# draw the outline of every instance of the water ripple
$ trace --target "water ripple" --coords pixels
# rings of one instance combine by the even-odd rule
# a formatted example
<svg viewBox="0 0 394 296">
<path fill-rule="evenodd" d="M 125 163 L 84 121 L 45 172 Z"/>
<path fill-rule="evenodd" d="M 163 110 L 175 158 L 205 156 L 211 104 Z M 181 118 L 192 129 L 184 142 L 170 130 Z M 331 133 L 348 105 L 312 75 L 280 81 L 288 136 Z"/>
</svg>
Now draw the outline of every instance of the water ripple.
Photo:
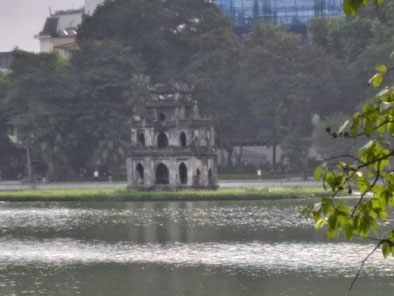
<svg viewBox="0 0 394 296">
<path fill-rule="evenodd" d="M 82 228 L 104 223 L 115 224 L 129 224 L 135 226 L 148 226 L 157 225 L 162 226 L 169 222 L 181 224 L 187 226 L 200 226 L 233 227 L 238 228 L 246 226 L 250 229 L 271 229 L 300 227 L 310 229 L 311 223 L 301 218 L 299 214 L 304 206 L 295 206 L 283 207 L 277 206 L 243 205 L 200 207 L 197 203 L 191 204 L 185 208 L 177 206 L 173 207 L 151 208 L 114 208 L 100 209 L 86 208 L 48 207 L 11 207 L 3 203 L 0 207 L 0 230 L 7 231 L 16 228 L 27 228 L 34 232 L 53 229 L 60 230 Z"/>
<path fill-rule="evenodd" d="M 63 266 L 73 264 L 91 264 L 106 263 L 129 264 L 135 263 L 152 264 L 163 264 L 180 266 L 199 265 L 218 266 L 226 268 L 243 268 L 249 271 L 263 271 L 275 274 L 289 272 L 310 273 L 316 276 L 353 276 L 359 267 L 360 263 L 372 249 L 374 245 L 366 245 L 343 243 L 316 244 L 312 243 L 286 243 L 268 244 L 259 242 L 243 243 L 238 242 L 222 244 L 218 243 L 172 244 L 155 244 L 137 245 L 124 242 L 113 244 L 105 243 L 100 241 L 88 242 L 78 240 L 66 239 L 44 240 L 29 240 L 2 239 L 0 243 L 0 266 L 37 264 Z M 384 260 L 380 252 L 376 252 L 369 260 L 363 271 L 370 275 L 393 275 L 393 267 L 394 260 L 390 258 Z"/>
</svg>

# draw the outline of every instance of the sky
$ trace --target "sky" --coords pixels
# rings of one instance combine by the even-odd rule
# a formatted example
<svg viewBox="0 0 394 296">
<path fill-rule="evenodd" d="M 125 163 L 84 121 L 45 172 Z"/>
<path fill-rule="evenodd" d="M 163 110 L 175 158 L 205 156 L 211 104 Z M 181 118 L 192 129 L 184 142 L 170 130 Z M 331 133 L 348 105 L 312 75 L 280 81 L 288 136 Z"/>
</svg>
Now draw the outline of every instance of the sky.
<svg viewBox="0 0 394 296">
<path fill-rule="evenodd" d="M 33 36 L 37 34 L 42 30 L 46 19 L 49 15 L 49 6 L 53 12 L 57 10 L 76 9 L 81 8 L 84 4 L 84 0 L 0 0 L 0 52 L 10 51 L 16 46 L 20 49 L 37 52 L 39 51 L 39 41 Z"/>
</svg>

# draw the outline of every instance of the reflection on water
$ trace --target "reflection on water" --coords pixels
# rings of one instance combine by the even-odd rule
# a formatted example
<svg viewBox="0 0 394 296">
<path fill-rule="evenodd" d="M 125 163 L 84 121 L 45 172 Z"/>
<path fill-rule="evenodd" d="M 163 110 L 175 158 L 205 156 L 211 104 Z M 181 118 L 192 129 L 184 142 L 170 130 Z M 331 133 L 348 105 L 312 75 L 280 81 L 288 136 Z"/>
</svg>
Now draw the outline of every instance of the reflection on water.
<svg viewBox="0 0 394 296">
<path fill-rule="evenodd" d="M 281 201 L 203 202 L 151 202 L 131 203 L 123 202 L 73 203 L 0 203 L 0 295 L 118 295 L 308 295 L 345 295 L 350 281 L 357 271 L 360 263 L 374 246 L 367 241 L 345 242 L 341 239 L 328 243 L 321 232 L 316 232 L 310 222 L 298 217 L 307 200 Z M 386 279 L 393 276 L 393 259 L 385 260 L 378 251 L 368 261 L 354 295 L 386 295 L 392 288 Z"/>
<path fill-rule="evenodd" d="M 0 242 L 0 266 L 15 265 L 41 264 L 58 266 L 80 264 L 114 263 L 127 264 L 127 263 L 180 265 L 189 266 L 197 265 L 220 266 L 226 268 L 239 268 L 249 272 L 263 271 L 275 274 L 293 272 L 309 273 L 315 276 L 323 276 L 333 274 L 347 276 L 353 276 L 357 270 L 362 259 L 366 257 L 374 245 L 344 244 L 346 243 L 328 244 L 296 243 L 266 244 L 260 242 L 219 244 L 215 243 L 193 244 L 183 244 L 179 243 L 162 245 L 153 244 L 137 245 L 126 243 L 108 244 L 97 241 L 93 242 L 86 242 L 64 239 L 46 240 L 42 241 L 6 239 Z M 369 259 L 364 272 L 373 275 L 379 274 L 389 276 L 393 275 L 392 267 L 394 260 L 383 260 L 381 254 L 376 254 Z"/>
<path fill-rule="evenodd" d="M 151 202 L 139 204 L 140 207 L 135 208 L 132 203 L 127 205 L 133 208 L 107 208 L 103 209 L 87 208 L 55 208 L 48 205 L 36 208 L 26 207 L 9 207 L 11 203 L 2 203 L 7 207 L 0 207 L 0 229 L 19 227 L 25 227 L 41 229 L 47 227 L 59 229 L 77 227 L 84 227 L 88 224 L 94 224 L 109 221 L 119 224 L 131 223 L 135 226 L 152 226 L 152 224 L 161 226 L 167 221 L 174 223 L 180 223 L 192 226 L 204 226 L 227 227 L 231 226 L 240 227 L 246 225 L 250 227 L 262 226 L 265 228 L 275 228 L 310 226 L 310 223 L 303 219 L 300 219 L 299 214 L 303 206 L 280 207 L 275 205 L 263 207 L 260 205 L 241 205 L 233 204 L 220 206 L 216 205 L 212 207 L 199 207 L 198 202 L 173 203 L 169 203 L 167 207 L 163 207 L 163 202 L 158 206 Z M 200 203 L 204 204 L 209 206 L 209 203 Z M 85 222 L 85 226 L 80 224 Z"/>
</svg>

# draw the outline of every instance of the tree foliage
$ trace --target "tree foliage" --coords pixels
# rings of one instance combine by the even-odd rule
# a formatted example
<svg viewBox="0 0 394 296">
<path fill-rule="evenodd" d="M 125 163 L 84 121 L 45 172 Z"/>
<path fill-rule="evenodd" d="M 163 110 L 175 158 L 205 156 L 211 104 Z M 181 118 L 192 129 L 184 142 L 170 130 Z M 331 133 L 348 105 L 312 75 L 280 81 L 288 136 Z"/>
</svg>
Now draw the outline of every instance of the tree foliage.
<svg viewBox="0 0 394 296">
<path fill-rule="evenodd" d="M 64 112 L 69 102 L 68 101 L 72 93 L 67 82 L 68 78 L 68 63 L 55 53 L 45 54 L 36 54 L 19 51 L 14 51 L 14 59 L 8 79 L 12 82 L 7 94 L 3 98 L 2 103 L 3 107 L 7 114 L 7 122 L 13 129 L 21 146 L 29 149 L 34 147 L 40 153 L 42 161 L 47 164 L 50 177 L 55 177 L 56 167 L 60 165 L 66 168 L 68 163 L 66 152 L 68 145 L 71 145 L 67 136 L 67 128 L 70 121 L 69 113 Z"/>
<path fill-rule="evenodd" d="M 128 122 L 133 113 L 133 107 L 138 99 L 143 101 L 143 97 L 137 97 L 138 93 L 135 89 L 139 84 L 144 83 L 144 65 L 139 56 L 130 46 L 126 46 L 113 40 L 103 40 L 80 43 L 81 48 L 71 59 L 76 86 L 75 105 L 79 107 L 73 110 L 75 121 L 70 129 L 79 143 L 78 148 L 88 156 L 87 161 L 94 166 L 104 165 L 108 167 L 113 167 L 124 161 L 129 141 L 129 127 Z"/>
<path fill-rule="evenodd" d="M 20 143 L 23 147 L 32 145 L 35 154 L 52 172 L 53 177 L 77 172 L 81 167 L 101 165 L 115 169 L 122 165 L 129 141 L 128 122 L 131 115 L 141 111 L 141 103 L 147 95 L 146 84 L 176 79 L 195 85 L 195 96 L 199 101 L 204 114 L 214 115 L 219 144 L 229 143 L 238 137 L 274 139 L 275 144 L 282 145 L 294 167 L 302 167 L 308 141 L 303 141 L 312 133 L 311 116 L 316 113 L 323 117 L 335 112 L 352 112 L 364 89 L 359 82 L 362 77 L 370 75 L 369 68 L 376 56 L 383 56 L 394 41 L 383 41 L 393 34 L 389 14 L 368 10 L 357 19 L 318 21 L 309 28 L 312 44 L 304 44 L 299 36 L 271 24 L 258 24 L 242 37 L 233 33 L 229 20 L 222 16 L 215 5 L 202 0 L 173 0 L 169 1 L 151 0 L 109 0 L 91 16 L 86 16 L 79 29 L 78 40 L 79 49 L 68 62 L 53 54 L 29 54 L 18 51 L 11 72 L 0 78 L 0 99 L 4 108 L 0 109 L 2 130 L 17 130 Z"/>
<path fill-rule="evenodd" d="M 334 60 L 320 51 L 318 47 L 311 45 L 305 45 L 300 42 L 300 36 L 287 32 L 282 28 L 269 24 L 261 24 L 256 26 L 244 38 L 244 43 L 241 49 L 240 66 L 238 72 L 237 86 L 241 89 L 243 98 L 249 107 L 248 112 L 249 127 L 255 125 L 265 127 L 266 135 L 278 144 L 285 145 L 285 151 L 293 151 L 287 155 L 294 155 L 294 140 L 300 140 L 299 147 L 305 147 L 301 140 L 312 131 L 311 119 L 312 113 L 326 114 L 334 105 L 340 91 L 336 75 L 336 70 L 338 66 Z M 302 170 L 304 166 L 299 163 L 296 157 L 291 157 L 292 167 L 297 167 Z"/>
<path fill-rule="evenodd" d="M 390 255 L 394 256 L 394 229 L 386 233 L 379 235 L 378 231 L 381 224 L 388 220 L 388 209 L 394 207 L 394 175 L 389 163 L 394 153 L 394 148 L 392 138 L 394 134 L 394 86 L 390 83 L 384 85 L 385 80 L 391 81 L 390 76 L 393 68 L 381 64 L 375 67 L 376 72 L 367 83 L 379 91 L 373 102 L 364 104 L 338 131 L 329 131 L 332 137 L 340 139 L 356 139 L 362 136 L 368 138 L 368 143 L 359 149 L 357 155 L 348 155 L 339 162 L 329 161 L 317 167 L 315 171 L 315 180 L 323 180 L 323 186 L 332 192 L 331 198 L 323 198 L 318 205 L 312 205 L 303 210 L 304 214 L 313 216 L 316 228 L 326 228 L 327 239 L 333 239 L 342 231 L 347 240 L 351 240 L 355 236 L 363 238 L 369 238 L 371 232 L 375 235 L 376 245 L 372 253 L 380 248 L 385 258 Z M 359 197 L 353 206 L 346 205 L 342 200 L 336 197 L 343 192 L 359 192 Z M 354 14 L 363 2 L 352 0 L 343 2 L 345 12 Z M 380 4 L 380 1 L 375 1 L 376 5 Z"/>
<path fill-rule="evenodd" d="M 134 48 L 136 52 L 140 53 L 143 61 L 147 66 L 147 73 L 154 82 L 166 81 L 172 78 L 178 80 L 181 69 L 191 62 L 191 58 L 199 49 L 200 38 L 213 30 L 219 30 L 223 28 L 230 28 L 230 21 L 221 15 L 218 7 L 209 1 L 199 0 L 171 0 L 167 1 L 153 0 L 120 0 L 116 1 L 108 1 L 102 6 L 98 8 L 93 16 L 85 18 L 79 29 L 78 41 L 115 39 Z"/>
</svg>

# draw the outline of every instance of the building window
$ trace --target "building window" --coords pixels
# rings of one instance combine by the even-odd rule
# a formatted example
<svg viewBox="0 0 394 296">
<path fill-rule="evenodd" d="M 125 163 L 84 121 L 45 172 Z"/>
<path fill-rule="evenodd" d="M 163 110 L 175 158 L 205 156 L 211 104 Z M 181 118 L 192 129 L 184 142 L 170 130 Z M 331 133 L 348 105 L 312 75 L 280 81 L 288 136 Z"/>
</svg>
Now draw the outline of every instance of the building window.
<svg viewBox="0 0 394 296">
<path fill-rule="evenodd" d="M 137 137 L 137 141 L 138 147 L 145 147 L 145 138 L 144 133 L 140 132 L 142 133 L 139 133 Z"/>
<path fill-rule="evenodd" d="M 197 169 L 196 172 L 195 181 L 195 185 L 198 185 L 196 186 L 200 185 L 201 181 L 201 174 L 199 169 Z"/>
<path fill-rule="evenodd" d="M 136 167 L 137 184 L 140 185 L 144 184 L 144 167 L 140 164 L 142 163 L 138 163 Z"/>
<path fill-rule="evenodd" d="M 161 163 L 157 166 L 156 171 L 156 184 L 169 184 L 169 171 L 167 167 L 162 163 Z"/>
<path fill-rule="evenodd" d="M 166 117 L 164 113 L 160 113 L 159 116 L 160 121 L 165 121 L 166 119 Z"/>
<path fill-rule="evenodd" d="M 208 172 L 208 179 L 209 185 L 214 185 L 213 175 L 212 173 L 212 169 L 209 169 Z"/>
<path fill-rule="evenodd" d="M 179 173 L 180 183 L 183 184 L 187 184 L 187 169 L 186 165 L 182 162 L 179 166 Z"/>
<path fill-rule="evenodd" d="M 165 133 L 164 132 L 160 132 L 160 134 L 158 135 L 158 139 L 157 141 L 159 150 L 161 148 L 166 148 L 168 145 L 168 139 Z"/>
<path fill-rule="evenodd" d="M 180 135 L 179 140 L 180 142 L 180 146 L 184 148 L 186 147 L 187 143 L 186 136 L 184 132 L 181 132 Z"/>
</svg>

